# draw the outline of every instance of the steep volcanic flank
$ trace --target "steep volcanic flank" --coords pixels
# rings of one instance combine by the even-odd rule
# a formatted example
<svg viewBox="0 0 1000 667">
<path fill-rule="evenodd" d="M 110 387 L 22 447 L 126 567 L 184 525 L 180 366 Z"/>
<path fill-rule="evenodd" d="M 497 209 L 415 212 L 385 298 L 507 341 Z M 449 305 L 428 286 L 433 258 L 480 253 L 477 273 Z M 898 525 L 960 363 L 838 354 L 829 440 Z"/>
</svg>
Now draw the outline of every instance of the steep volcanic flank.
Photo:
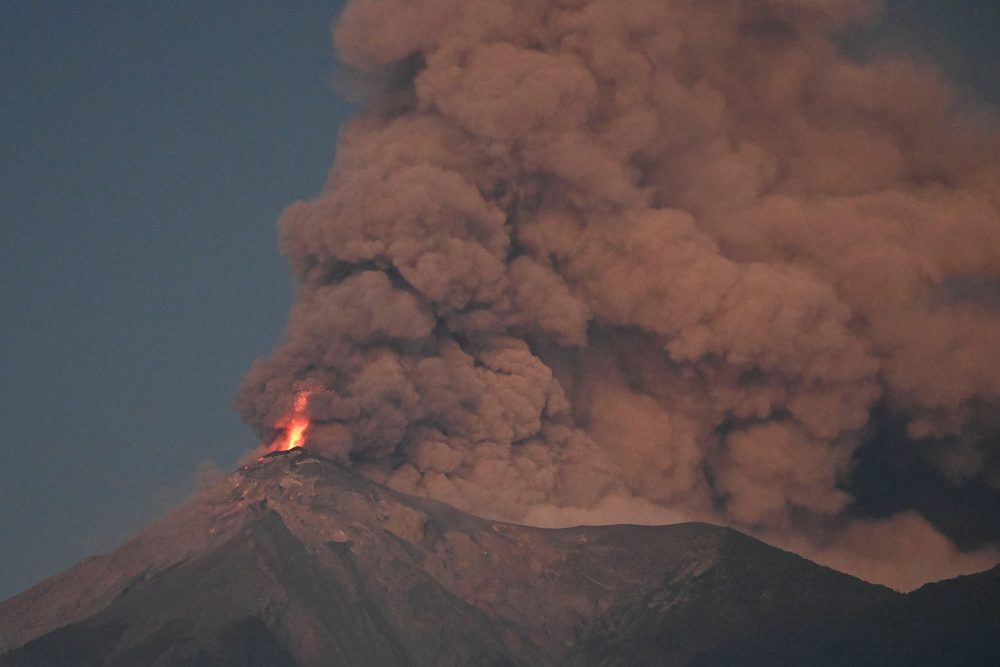
<svg viewBox="0 0 1000 667">
<path fill-rule="evenodd" d="M 908 636 L 902 596 L 816 565 L 730 530 L 702 524 L 654 527 L 618 526 L 550 530 L 486 521 L 434 501 L 399 494 L 301 449 L 269 456 L 241 470 L 111 554 L 90 560 L 0 605 L 0 665 L 311 665 L 631 663 L 710 664 L 735 659 L 769 661 L 771 652 L 806 660 L 828 655 L 832 636 L 839 642 L 856 631 L 851 619 L 875 620 L 903 644 Z M 923 635 L 934 636 L 935 619 L 922 617 Z"/>
</svg>

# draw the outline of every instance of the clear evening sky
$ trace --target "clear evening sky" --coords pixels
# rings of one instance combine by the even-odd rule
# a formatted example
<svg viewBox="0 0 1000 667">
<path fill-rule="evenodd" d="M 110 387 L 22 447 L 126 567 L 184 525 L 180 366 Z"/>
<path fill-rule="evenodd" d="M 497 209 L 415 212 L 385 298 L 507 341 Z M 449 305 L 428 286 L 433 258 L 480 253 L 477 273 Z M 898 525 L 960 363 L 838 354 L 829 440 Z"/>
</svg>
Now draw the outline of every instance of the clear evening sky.
<svg viewBox="0 0 1000 667">
<path fill-rule="evenodd" d="M 198 465 L 210 461 L 227 470 L 257 440 L 231 409 L 234 391 L 255 357 L 266 354 L 280 337 L 292 287 L 275 242 L 274 221 L 285 205 L 318 192 L 333 156 L 337 127 L 352 110 L 330 87 L 333 62 L 328 25 L 340 2 L 261 2 L 166 3 L 144 0 L 126 3 L 0 3 L 0 225 L 0 309 L 0 416 L 3 462 L 0 466 L 0 599 L 4 599 L 87 556 L 110 549 L 190 492 Z M 899 0 L 891 4 L 889 27 L 853 45 L 859 52 L 888 47 L 917 51 L 940 62 L 970 96 L 995 105 L 1000 101 L 1000 5 L 993 0 Z"/>
</svg>

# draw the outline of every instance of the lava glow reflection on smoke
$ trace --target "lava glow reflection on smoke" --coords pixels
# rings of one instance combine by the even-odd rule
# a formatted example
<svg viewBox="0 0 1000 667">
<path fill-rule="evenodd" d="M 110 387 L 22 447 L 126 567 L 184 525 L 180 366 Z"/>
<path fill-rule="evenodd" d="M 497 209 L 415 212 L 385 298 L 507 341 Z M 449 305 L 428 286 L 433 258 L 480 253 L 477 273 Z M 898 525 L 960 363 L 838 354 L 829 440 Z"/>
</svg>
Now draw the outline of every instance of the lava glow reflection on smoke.
<svg viewBox="0 0 1000 667">
<path fill-rule="evenodd" d="M 293 414 L 278 425 L 285 430 L 274 439 L 268 448 L 268 452 L 284 451 L 303 446 L 305 442 L 305 434 L 311 422 L 306 414 L 309 395 L 309 391 L 298 391 L 293 408 Z"/>
</svg>

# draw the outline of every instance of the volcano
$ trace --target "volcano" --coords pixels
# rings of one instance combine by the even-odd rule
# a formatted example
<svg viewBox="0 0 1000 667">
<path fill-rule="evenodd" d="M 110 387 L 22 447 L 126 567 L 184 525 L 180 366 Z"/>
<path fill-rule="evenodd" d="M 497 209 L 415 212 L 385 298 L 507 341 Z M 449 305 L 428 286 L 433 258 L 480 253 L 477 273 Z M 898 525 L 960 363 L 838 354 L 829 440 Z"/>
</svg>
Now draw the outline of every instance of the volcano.
<svg viewBox="0 0 1000 667">
<path fill-rule="evenodd" d="M 329 459 L 296 449 L 273 453 L 237 471 L 108 555 L 92 558 L 0 605 L 0 666 L 173 665 L 550 665 L 996 664 L 1000 631 L 1000 569 L 932 585 L 905 596 L 833 571 L 729 529 L 698 523 L 650 527 L 628 525 L 558 529 L 533 528 L 477 518 L 438 502 L 392 491 Z"/>
</svg>

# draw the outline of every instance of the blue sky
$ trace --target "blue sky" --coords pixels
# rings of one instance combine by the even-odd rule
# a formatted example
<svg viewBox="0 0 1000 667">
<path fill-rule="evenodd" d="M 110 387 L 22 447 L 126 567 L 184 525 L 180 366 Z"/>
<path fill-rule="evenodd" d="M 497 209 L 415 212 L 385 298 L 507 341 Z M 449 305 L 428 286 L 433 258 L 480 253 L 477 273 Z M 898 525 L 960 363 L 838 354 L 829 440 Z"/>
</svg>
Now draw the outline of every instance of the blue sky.
<svg viewBox="0 0 1000 667">
<path fill-rule="evenodd" d="M 327 85 L 333 62 L 328 23 L 336 9 L 329 3 L 164 3 L 3 3 L 0 13 L 0 69 L 5 101 L 0 107 L 2 254 L 0 277 L 3 464 L 0 468 L 0 599 L 92 553 L 112 547 L 187 491 L 198 463 L 209 459 L 228 469 L 256 440 L 231 409 L 233 395 L 243 373 L 280 338 L 292 285 L 275 243 L 274 220 L 289 202 L 317 193 L 332 159 L 337 126 L 349 111 Z"/>
<path fill-rule="evenodd" d="M 189 492 L 199 463 L 213 461 L 226 470 L 257 441 L 231 410 L 234 391 L 255 357 L 267 354 L 280 337 L 291 293 L 290 277 L 275 244 L 274 221 L 285 205 L 318 192 L 333 156 L 337 127 L 352 111 L 328 85 L 333 64 L 328 25 L 340 2 L 254 2 L 167 3 L 138 0 L 127 3 L 0 3 L 0 147 L 0 254 L 0 376 L 3 461 L 0 475 L 0 600 L 92 554 L 110 549 Z M 890 21 L 865 42 L 917 51 L 942 63 L 969 93 L 994 104 L 1000 101 L 999 2 L 903 0 L 894 3 Z"/>
</svg>

